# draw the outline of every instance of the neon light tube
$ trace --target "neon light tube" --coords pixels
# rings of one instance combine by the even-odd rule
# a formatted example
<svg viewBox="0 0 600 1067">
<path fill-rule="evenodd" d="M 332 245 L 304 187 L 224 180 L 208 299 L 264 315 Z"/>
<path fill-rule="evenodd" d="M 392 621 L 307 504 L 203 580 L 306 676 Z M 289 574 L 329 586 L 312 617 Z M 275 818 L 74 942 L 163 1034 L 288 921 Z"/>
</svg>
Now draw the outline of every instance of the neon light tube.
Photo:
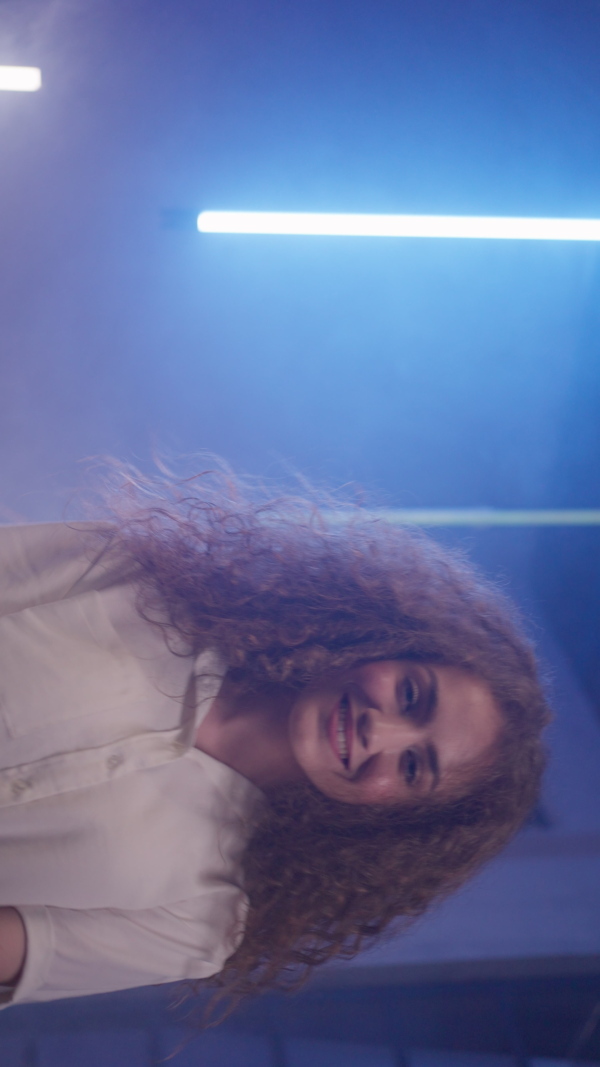
<svg viewBox="0 0 600 1067">
<path fill-rule="evenodd" d="M 378 509 L 360 513 L 349 510 L 346 515 L 343 511 L 330 513 L 330 518 L 342 522 L 355 517 L 380 518 L 393 524 L 404 525 L 485 527 L 500 526 L 600 526 L 600 509 L 500 509 L 480 507 L 478 508 L 462 508 Z"/>
<path fill-rule="evenodd" d="M 8 66 L 0 65 L 0 90 L 16 91 L 23 92 L 33 92 L 39 90 L 41 86 L 41 69 L 34 67 Z"/>
<path fill-rule="evenodd" d="M 600 219 L 536 218 L 467 216 L 343 214 L 283 212 L 203 211 L 198 215 L 197 224 L 199 232 L 206 233 L 322 236 L 464 238 L 600 241 Z"/>
</svg>

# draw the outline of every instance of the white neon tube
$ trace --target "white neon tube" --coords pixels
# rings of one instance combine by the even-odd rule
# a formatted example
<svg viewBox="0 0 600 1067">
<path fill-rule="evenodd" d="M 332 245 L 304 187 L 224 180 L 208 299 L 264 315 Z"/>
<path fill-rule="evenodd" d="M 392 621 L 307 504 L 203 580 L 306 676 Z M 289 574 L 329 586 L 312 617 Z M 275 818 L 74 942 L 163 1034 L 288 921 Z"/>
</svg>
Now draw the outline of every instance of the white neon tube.
<svg viewBox="0 0 600 1067">
<path fill-rule="evenodd" d="M 600 509 L 500 509 L 480 507 L 480 508 L 433 508 L 410 509 L 406 508 L 373 510 L 368 515 L 373 518 L 381 518 L 391 523 L 400 525 L 455 526 L 600 526 Z"/>
<path fill-rule="evenodd" d="M 536 218 L 465 216 L 345 214 L 278 212 L 209 211 L 200 212 L 197 221 L 198 231 L 205 233 L 323 236 L 464 238 L 600 241 L 600 219 Z"/>
<path fill-rule="evenodd" d="M 0 65 L 0 90 L 16 91 L 23 92 L 33 92 L 39 90 L 41 86 L 41 69 L 34 67 L 28 67 Z"/>
</svg>

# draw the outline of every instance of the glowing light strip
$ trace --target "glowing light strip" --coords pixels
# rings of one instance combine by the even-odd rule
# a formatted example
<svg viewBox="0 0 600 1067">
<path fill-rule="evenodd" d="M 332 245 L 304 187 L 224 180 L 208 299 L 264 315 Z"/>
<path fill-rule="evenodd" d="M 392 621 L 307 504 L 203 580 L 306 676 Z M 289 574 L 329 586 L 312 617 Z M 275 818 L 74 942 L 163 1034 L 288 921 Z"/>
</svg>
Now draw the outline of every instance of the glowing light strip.
<svg viewBox="0 0 600 1067">
<path fill-rule="evenodd" d="M 41 89 L 41 69 L 34 67 L 8 66 L 0 65 L 0 90 L 27 92 L 33 92 Z"/>
<path fill-rule="evenodd" d="M 324 236 L 464 238 L 600 241 L 600 219 L 537 218 L 415 215 L 340 214 L 283 212 L 202 211 L 197 218 L 198 231 L 205 233 Z"/>
<path fill-rule="evenodd" d="M 548 510 L 538 509 L 451 508 L 429 509 L 401 509 L 379 509 L 368 512 L 369 518 L 380 518 L 391 523 L 401 525 L 444 526 L 556 526 L 600 526 L 600 509 L 560 509 Z M 347 518 L 352 519 L 354 513 L 350 511 Z M 340 521 L 345 518 L 340 512 Z"/>
</svg>

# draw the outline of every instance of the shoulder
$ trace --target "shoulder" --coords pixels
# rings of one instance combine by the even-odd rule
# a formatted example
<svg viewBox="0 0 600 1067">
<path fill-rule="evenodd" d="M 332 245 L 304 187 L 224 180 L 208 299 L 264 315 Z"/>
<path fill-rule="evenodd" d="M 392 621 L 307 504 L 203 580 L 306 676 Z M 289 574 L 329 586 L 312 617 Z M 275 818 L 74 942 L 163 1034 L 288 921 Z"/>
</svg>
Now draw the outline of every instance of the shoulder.
<svg viewBox="0 0 600 1067">
<path fill-rule="evenodd" d="M 109 523 L 97 522 L 77 522 L 73 523 L 46 523 L 6 526 L 0 526 L 0 614 L 8 614 L 34 605 L 62 599 L 93 589 L 100 589 L 125 579 L 127 572 L 133 569 L 126 561 L 118 560 L 111 550 L 115 540 L 116 528 Z"/>
</svg>

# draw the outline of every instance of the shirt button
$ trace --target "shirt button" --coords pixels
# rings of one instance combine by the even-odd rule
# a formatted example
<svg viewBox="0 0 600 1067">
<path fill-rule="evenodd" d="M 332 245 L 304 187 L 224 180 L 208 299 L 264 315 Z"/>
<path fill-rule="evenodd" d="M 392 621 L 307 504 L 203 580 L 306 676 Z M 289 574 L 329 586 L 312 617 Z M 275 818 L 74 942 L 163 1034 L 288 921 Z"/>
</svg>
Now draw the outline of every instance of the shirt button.
<svg viewBox="0 0 600 1067">
<path fill-rule="evenodd" d="M 112 754 L 107 760 L 107 765 L 109 770 L 112 771 L 116 770 L 123 762 L 123 756 L 118 754 Z"/>
<path fill-rule="evenodd" d="M 14 797 L 18 797 L 24 793 L 27 789 L 31 788 L 31 782 L 21 779 L 17 779 L 12 782 L 11 789 L 12 794 Z"/>
</svg>

